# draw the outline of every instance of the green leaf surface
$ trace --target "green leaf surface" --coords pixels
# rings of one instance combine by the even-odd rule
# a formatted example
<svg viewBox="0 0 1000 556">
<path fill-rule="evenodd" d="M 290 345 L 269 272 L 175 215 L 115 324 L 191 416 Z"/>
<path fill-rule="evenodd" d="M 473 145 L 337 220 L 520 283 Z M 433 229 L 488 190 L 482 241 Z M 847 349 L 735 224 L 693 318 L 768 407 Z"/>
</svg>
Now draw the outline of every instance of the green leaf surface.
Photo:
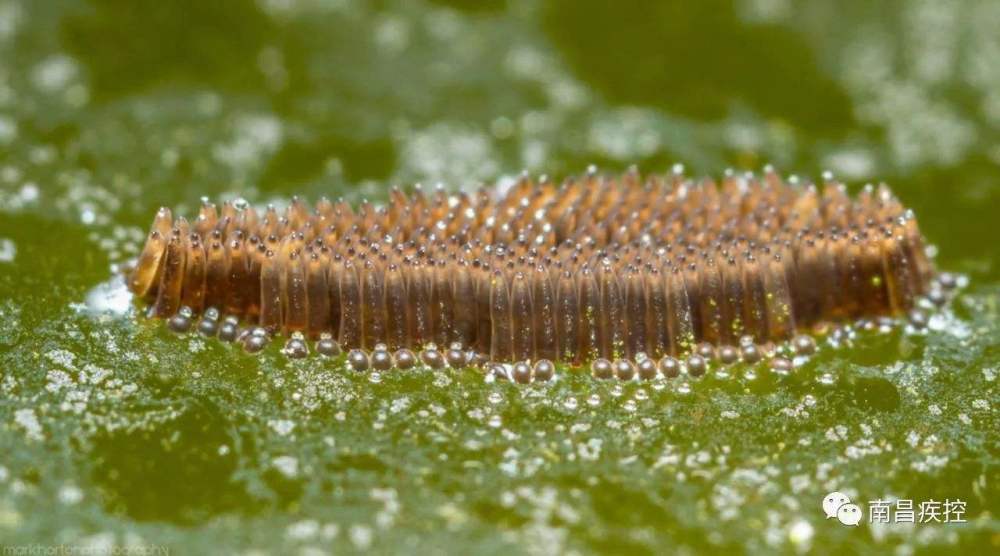
<svg viewBox="0 0 1000 556">
<path fill-rule="evenodd" d="M 996 210 L 1000 203 L 1000 10 L 995 2 L 836 3 L 745 0 L 734 2 L 525 2 L 250 0 L 151 2 L 111 0 L 39 2 L 0 0 L 0 544 L 4 551 L 65 545 L 112 553 L 113 547 L 189 553 L 310 554 L 353 552 L 491 554 L 622 553 L 987 553 L 1000 549 L 1000 395 L 1000 276 Z M 510 179 L 522 170 L 564 177 L 594 163 L 614 172 L 637 162 L 644 171 L 666 171 L 679 160 L 695 175 L 719 175 L 726 167 L 757 171 L 766 161 L 811 180 L 829 168 L 854 188 L 884 179 L 917 214 L 940 267 L 967 276 L 970 285 L 921 332 L 860 332 L 844 348 L 828 348 L 786 377 L 743 365 L 693 381 L 603 382 L 562 367 L 555 383 L 525 386 L 488 382 L 478 370 L 353 373 L 339 359 L 286 360 L 275 341 L 256 357 L 214 340 L 172 334 L 133 303 L 104 296 L 115 265 L 135 256 L 158 206 L 191 216 L 203 197 L 282 203 L 294 194 L 382 200 L 391 184 L 443 182 L 454 189 Z M 869 500 L 966 501 L 965 523 L 869 524 Z M 820 502 L 831 490 L 847 493 L 866 513 L 858 528 L 825 519 Z M 127 311 L 101 311 L 116 302 Z"/>
</svg>

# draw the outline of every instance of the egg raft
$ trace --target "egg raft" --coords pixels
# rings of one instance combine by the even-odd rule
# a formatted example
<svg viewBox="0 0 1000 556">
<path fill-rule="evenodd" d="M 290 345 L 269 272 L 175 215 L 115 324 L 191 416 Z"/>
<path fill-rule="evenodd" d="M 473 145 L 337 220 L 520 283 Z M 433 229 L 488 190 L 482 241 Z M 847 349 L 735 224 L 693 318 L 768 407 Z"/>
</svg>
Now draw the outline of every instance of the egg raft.
<svg viewBox="0 0 1000 556">
<path fill-rule="evenodd" d="M 867 186 L 852 198 L 844 185 L 827 176 L 821 187 L 783 180 L 770 168 L 761 176 L 728 173 L 719 181 L 690 179 L 679 173 L 642 177 L 635 171 L 612 177 L 591 171 L 560 183 L 523 176 L 509 188 L 483 187 L 473 193 L 393 189 L 385 206 L 319 200 L 312 208 L 296 197 L 280 214 L 272 205 L 261 213 L 244 203 L 204 204 L 193 222 L 160 208 L 140 256 L 127 271 L 128 289 L 148 303 L 149 316 L 167 319 L 171 329 L 184 333 L 195 325 L 202 334 L 239 342 L 250 352 L 260 351 L 274 335 L 286 335 L 285 354 L 301 358 L 313 350 L 327 356 L 350 350 L 346 362 L 357 370 L 407 368 L 420 362 L 432 367 L 479 365 L 521 382 L 551 379 L 556 361 L 571 366 L 589 364 L 594 376 L 623 378 L 703 374 L 707 361 L 753 363 L 782 345 L 799 354 L 816 349 L 811 333 L 858 321 L 904 316 L 919 327 L 928 319 L 918 303 L 942 305 L 956 282 L 953 275 L 935 272 L 914 216 L 885 185 Z"/>
</svg>

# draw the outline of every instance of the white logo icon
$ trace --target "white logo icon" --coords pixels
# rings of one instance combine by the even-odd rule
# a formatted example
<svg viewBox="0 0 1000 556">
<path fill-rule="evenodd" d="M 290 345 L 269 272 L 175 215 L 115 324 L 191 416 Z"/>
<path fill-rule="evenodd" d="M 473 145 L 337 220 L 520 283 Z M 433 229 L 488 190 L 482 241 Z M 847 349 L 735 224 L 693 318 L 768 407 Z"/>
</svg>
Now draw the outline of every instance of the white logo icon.
<svg viewBox="0 0 1000 556">
<path fill-rule="evenodd" d="M 858 526 L 862 518 L 862 513 L 861 508 L 857 505 L 852 503 L 848 503 L 840 506 L 837 511 L 837 518 L 843 525 L 852 526 Z"/>
<path fill-rule="evenodd" d="M 862 509 L 857 505 L 852 503 L 848 496 L 840 492 L 834 491 L 825 496 L 823 500 L 822 505 L 824 511 L 827 519 L 834 518 L 838 519 L 843 525 L 853 526 L 857 526 L 860 522 L 862 518 Z"/>
<path fill-rule="evenodd" d="M 838 517 L 838 508 L 845 504 L 849 504 L 851 501 L 844 493 L 834 491 L 830 493 L 823 498 L 822 506 L 827 519 Z"/>
</svg>

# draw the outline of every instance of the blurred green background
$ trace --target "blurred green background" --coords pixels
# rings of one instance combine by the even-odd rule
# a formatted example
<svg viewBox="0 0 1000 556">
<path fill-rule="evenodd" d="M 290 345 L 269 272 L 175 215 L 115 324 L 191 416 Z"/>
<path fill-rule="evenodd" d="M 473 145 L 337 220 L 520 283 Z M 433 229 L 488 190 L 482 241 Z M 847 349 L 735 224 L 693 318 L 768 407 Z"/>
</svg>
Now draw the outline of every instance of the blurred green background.
<svg viewBox="0 0 1000 556">
<path fill-rule="evenodd" d="M 1000 203 L 1000 4 L 994 0 L 844 1 L 741 0 L 701 2 L 237 0 L 151 2 L 123 0 L 0 1 L 0 544 L 7 549 L 65 544 L 110 553 L 114 547 L 163 548 L 176 553 L 591 553 L 809 552 L 984 553 L 1000 549 L 997 384 L 1000 367 L 1000 257 L 995 214 Z M 258 358 L 200 338 L 178 338 L 140 317 L 96 311 L 90 292 L 111 277 L 110 266 L 133 256 L 158 205 L 190 214 L 202 198 L 279 202 L 293 194 L 381 200 L 390 184 L 438 183 L 457 189 L 511 179 L 523 170 L 565 177 L 594 163 L 613 173 L 635 162 L 643 171 L 666 171 L 677 161 L 695 175 L 758 169 L 768 162 L 808 180 L 829 169 L 853 187 L 885 180 L 914 209 L 942 267 L 968 276 L 971 285 L 925 334 L 861 334 L 847 350 L 828 350 L 784 380 L 745 367 L 694 383 L 606 384 L 570 374 L 551 386 L 486 385 L 475 371 L 357 376 L 326 360 L 285 361 L 274 345 Z M 823 519 L 819 501 L 830 490 L 841 490 L 863 505 L 873 499 L 965 500 L 967 524 L 863 524 L 853 529 Z"/>
</svg>

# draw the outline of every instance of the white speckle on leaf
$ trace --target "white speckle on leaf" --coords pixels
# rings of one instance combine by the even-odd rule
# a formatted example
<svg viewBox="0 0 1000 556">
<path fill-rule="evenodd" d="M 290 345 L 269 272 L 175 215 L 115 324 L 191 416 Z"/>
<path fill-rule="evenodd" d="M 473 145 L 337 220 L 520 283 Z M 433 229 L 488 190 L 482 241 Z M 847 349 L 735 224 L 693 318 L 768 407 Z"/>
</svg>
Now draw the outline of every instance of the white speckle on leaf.
<svg viewBox="0 0 1000 556">
<path fill-rule="evenodd" d="M 351 541 L 358 550 L 366 550 L 371 547 L 373 540 L 373 532 L 370 526 L 356 524 L 358 525 L 352 525 L 349 530 L 349 537 Z"/>
<path fill-rule="evenodd" d="M 80 502 L 83 498 L 83 491 L 74 485 L 65 485 L 58 491 L 58 498 L 60 502 L 66 505 L 74 505 Z"/>
<path fill-rule="evenodd" d="M 286 528 L 286 537 L 295 541 L 304 541 L 316 537 L 320 529 L 318 521 L 307 519 L 293 523 Z"/>
<path fill-rule="evenodd" d="M 216 159 L 229 166 L 240 175 L 248 170 L 261 164 L 266 155 L 273 153 L 281 145 L 284 133 L 281 121 L 275 117 L 268 115 L 253 115 L 239 118 L 234 125 L 233 139 L 229 143 L 217 145 L 213 152 Z"/>
<path fill-rule="evenodd" d="M 788 536 L 789 541 L 799 549 L 804 551 L 808 550 L 811 544 L 814 533 L 814 528 L 809 522 L 802 519 L 793 522 L 789 528 Z"/>
<path fill-rule="evenodd" d="M 577 445 L 577 453 L 582 460 L 587 461 L 596 461 L 600 456 L 602 450 L 603 442 L 601 438 L 594 437 L 589 439 L 586 443 L 581 443 Z"/>
<path fill-rule="evenodd" d="M 868 178 L 872 176 L 876 166 L 876 162 L 872 155 L 869 151 L 861 149 L 845 149 L 828 154 L 824 159 L 823 166 L 832 170 L 839 176 L 846 179 L 859 180 Z"/>
<path fill-rule="evenodd" d="M 128 289 L 122 276 L 116 275 L 110 279 L 92 288 L 86 295 L 83 307 L 87 311 L 98 314 L 125 315 L 131 307 L 132 295 Z"/>
<path fill-rule="evenodd" d="M 290 420 L 269 420 L 268 423 L 269 427 L 281 436 L 286 436 L 293 431 L 295 427 L 295 423 Z"/>
<path fill-rule="evenodd" d="M 934 471 L 945 467 L 949 461 L 949 458 L 945 456 L 940 456 L 932 454 L 928 454 L 923 460 L 911 462 L 911 466 L 914 470 L 925 473 Z"/>
<path fill-rule="evenodd" d="M 28 438 L 34 440 L 42 440 L 43 438 L 41 425 L 34 410 L 29 408 L 15 410 L 14 419 L 15 423 L 24 429 Z"/>
<path fill-rule="evenodd" d="M 81 378 L 83 382 L 93 385 L 98 385 L 105 381 L 109 377 L 113 374 L 111 370 L 99 367 L 88 363 L 84 367 L 81 373 Z"/>
<path fill-rule="evenodd" d="M 64 55 L 52 55 L 41 62 L 32 70 L 32 79 L 35 86 L 43 92 L 54 93 L 66 89 L 70 82 L 74 80 L 78 72 L 78 66 L 72 58 Z"/>
<path fill-rule="evenodd" d="M 9 263 L 13 262 L 17 254 L 17 247 L 14 241 L 8 238 L 0 238 L 0 263 Z"/>
<path fill-rule="evenodd" d="M 289 478 L 295 478 L 298 474 L 299 463 L 297 458 L 290 456 L 278 456 L 272 462 L 273 466 L 284 475 Z"/>
<path fill-rule="evenodd" d="M 405 49 L 409 43 L 410 39 L 410 28 L 408 22 L 404 18 L 396 16 L 384 16 L 376 23 L 373 37 L 375 44 L 384 52 L 390 55 L 394 55 Z"/>
<path fill-rule="evenodd" d="M 390 406 L 390 411 L 392 414 L 396 414 L 402 411 L 404 411 L 410 407 L 410 400 L 408 396 L 404 396 L 393 400 Z"/>
<path fill-rule="evenodd" d="M 500 169 L 498 159 L 490 135 L 463 126 L 451 124 L 436 124 L 426 129 L 413 133 L 404 139 L 401 157 L 403 170 L 400 179 L 410 179 L 435 183 L 440 182 L 465 189 L 477 186 L 482 181 L 495 179 Z"/>
<path fill-rule="evenodd" d="M 622 108 L 612 112 L 598 116 L 591 125 L 588 136 L 589 147 L 593 152 L 618 160 L 633 160 L 647 157 L 657 152 L 661 147 L 660 128 L 664 125 L 659 114 L 653 111 L 639 108 Z"/>
</svg>

